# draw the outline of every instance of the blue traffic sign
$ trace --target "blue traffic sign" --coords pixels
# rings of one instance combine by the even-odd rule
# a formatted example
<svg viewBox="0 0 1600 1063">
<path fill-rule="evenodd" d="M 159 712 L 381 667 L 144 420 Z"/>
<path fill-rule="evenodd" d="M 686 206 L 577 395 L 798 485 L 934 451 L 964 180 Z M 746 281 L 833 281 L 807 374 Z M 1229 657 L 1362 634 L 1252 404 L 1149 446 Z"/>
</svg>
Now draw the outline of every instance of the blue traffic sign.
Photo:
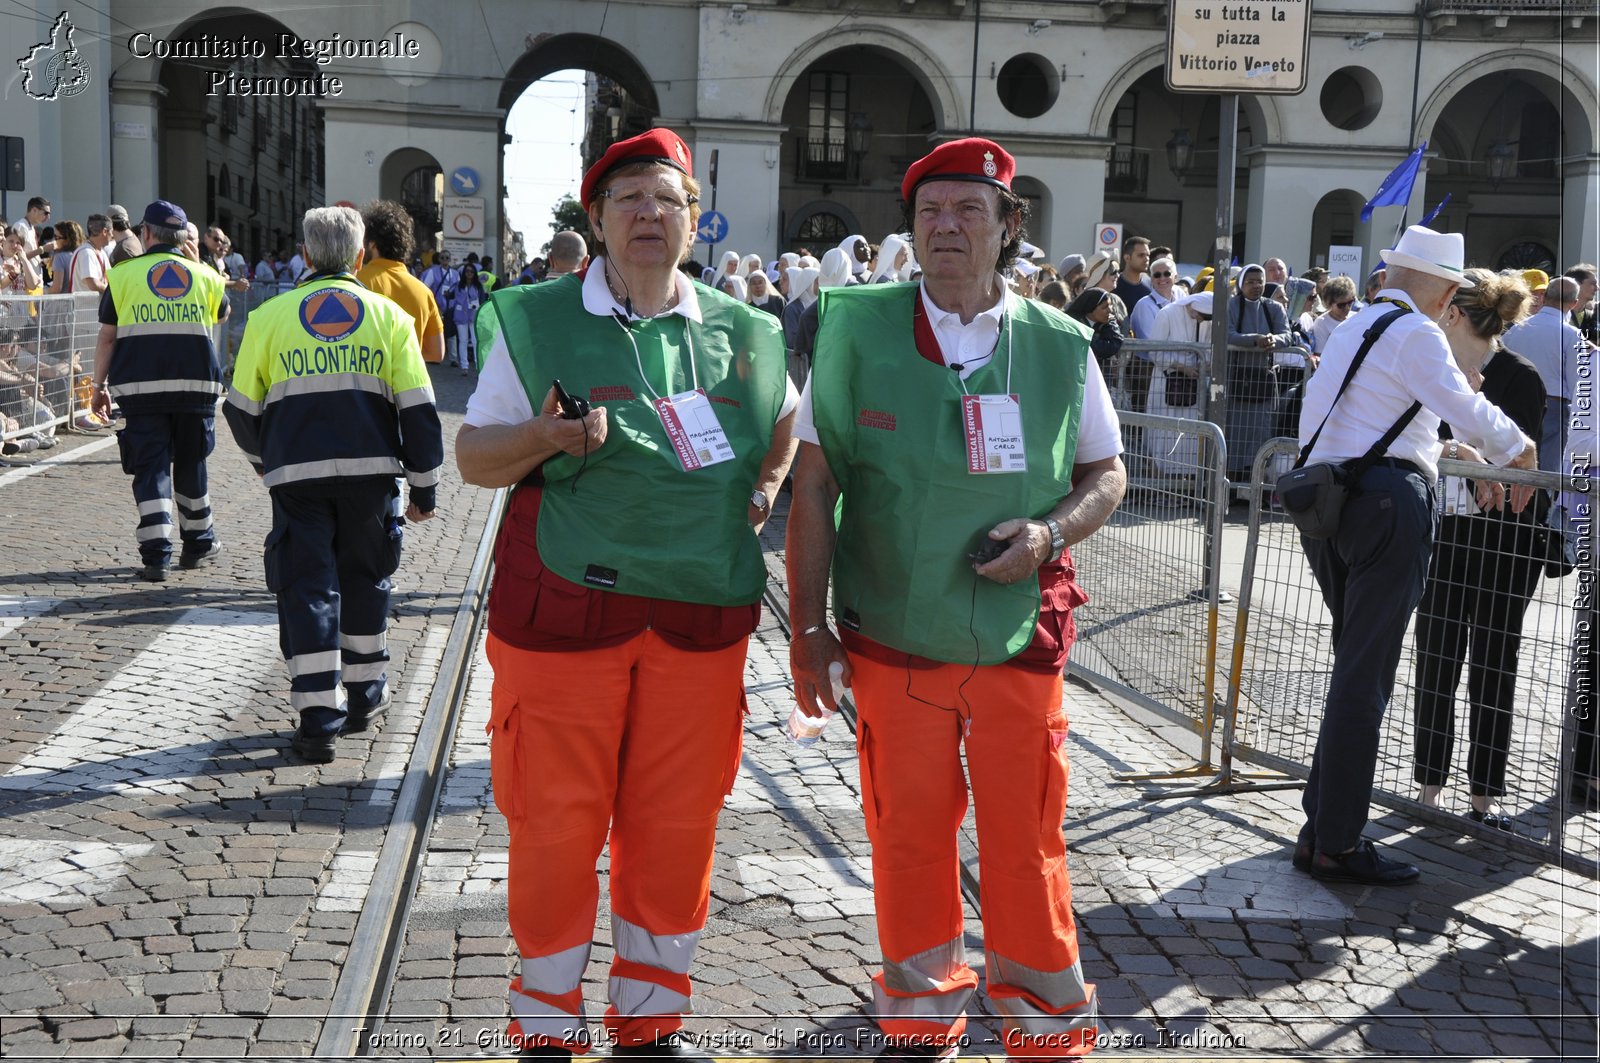
<svg viewBox="0 0 1600 1063">
<path fill-rule="evenodd" d="M 707 211 L 700 216 L 697 232 L 697 238 L 699 242 L 710 244 L 720 243 L 727 239 L 730 231 L 730 224 L 724 215 L 715 211 Z"/>
<path fill-rule="evenodd" d="M 460 167 L 451 172 L 450 183 L 453 194 L 460 196 L 468 196 L 477 195 L 481 188 L 481 179 L 475 170 L 468 167 Z"/>
</svg>

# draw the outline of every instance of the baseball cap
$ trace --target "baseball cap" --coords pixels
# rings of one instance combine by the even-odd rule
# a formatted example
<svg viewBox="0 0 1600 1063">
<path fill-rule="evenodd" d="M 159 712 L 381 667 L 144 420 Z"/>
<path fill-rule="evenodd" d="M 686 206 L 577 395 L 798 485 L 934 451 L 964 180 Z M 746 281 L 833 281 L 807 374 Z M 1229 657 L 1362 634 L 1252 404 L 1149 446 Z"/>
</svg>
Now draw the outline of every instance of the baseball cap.
<svg viewBox="0 0 1600 1063">
<path fill-rule="evenodd" d="M 142 224 L 178 229 L 187 225 L 188 219 L 182 208 L 168 201 L 158 200 L 146 206 L 142 220 Z"/>
</svg>

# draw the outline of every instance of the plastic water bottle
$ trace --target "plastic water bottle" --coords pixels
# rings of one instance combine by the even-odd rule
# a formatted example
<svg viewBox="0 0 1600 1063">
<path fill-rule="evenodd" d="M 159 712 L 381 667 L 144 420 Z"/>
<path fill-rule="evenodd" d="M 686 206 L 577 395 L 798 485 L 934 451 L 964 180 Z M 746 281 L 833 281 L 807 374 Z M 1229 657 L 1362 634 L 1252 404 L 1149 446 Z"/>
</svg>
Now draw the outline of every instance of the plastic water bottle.
<svg viewBox="0 0 1600 1063">
<path fill-rule="evenodd" d="M 800 748 L 808 748 L 814 745 L 822 734 L 829 720 L 836 714 L 825 709 L 820 717 L 807 716 L 797 704 L 790 714 L 786 729 L 791 741 Z M 843 682 L 843 662 L 835 661 L 829 664 L 828 674 L 835 704 L 839 704 L 846 689 Z"/>
</svg>

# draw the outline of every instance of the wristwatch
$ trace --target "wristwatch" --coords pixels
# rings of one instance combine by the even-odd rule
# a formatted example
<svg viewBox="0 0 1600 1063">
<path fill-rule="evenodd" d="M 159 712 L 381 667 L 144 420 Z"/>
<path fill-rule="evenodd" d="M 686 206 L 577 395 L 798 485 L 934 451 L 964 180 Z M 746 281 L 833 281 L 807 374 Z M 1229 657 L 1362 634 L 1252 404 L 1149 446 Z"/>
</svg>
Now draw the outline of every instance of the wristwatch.
<svg viewBox="0 0 1600 1063">
<path fill-rule="evenodd" d="M 767 498 L 763 491 L 757 489 L 752 492 L 749 500 L 751 505 L 764 512 L 768 509 L 769 503 Z"/>
<path fill-rule="evenodd" d="M 1046 563 L 1054 562 L 1060 558 L 1065 548 L 1064 534 L 1058 522 L 1053 517 L 1047 516 L 1041 519 L 1049 531 L 1051 552 Z"/>
</svg>

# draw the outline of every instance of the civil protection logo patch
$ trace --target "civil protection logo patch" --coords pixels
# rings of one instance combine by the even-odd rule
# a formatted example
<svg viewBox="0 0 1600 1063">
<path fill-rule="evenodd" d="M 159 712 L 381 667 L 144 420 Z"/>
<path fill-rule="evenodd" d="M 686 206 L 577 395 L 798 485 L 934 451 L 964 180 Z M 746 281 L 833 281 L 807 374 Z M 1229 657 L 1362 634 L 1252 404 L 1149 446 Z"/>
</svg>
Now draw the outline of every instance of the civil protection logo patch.
<svg viewBox="0 0 1600 1063">
<path fill-rule="evenodd" d="M 188 295 L 193 285 L 193 276 L 188 267 L 172 260 L 162 260 L 152 266 L 147 275 L 147 283 L 151 292 L 158 297 L 167 300 L 176 300 Z"/>
<path fill-rule="evenodd" d="M 364 317 L 364 305 L 356 295 L 337 288 L 324 288 L 308 294 L 300 305 L 300 320 L 307 332 L 319 340 L 330 342 L 344 339 L 356 331 Z"/>
</svg>

